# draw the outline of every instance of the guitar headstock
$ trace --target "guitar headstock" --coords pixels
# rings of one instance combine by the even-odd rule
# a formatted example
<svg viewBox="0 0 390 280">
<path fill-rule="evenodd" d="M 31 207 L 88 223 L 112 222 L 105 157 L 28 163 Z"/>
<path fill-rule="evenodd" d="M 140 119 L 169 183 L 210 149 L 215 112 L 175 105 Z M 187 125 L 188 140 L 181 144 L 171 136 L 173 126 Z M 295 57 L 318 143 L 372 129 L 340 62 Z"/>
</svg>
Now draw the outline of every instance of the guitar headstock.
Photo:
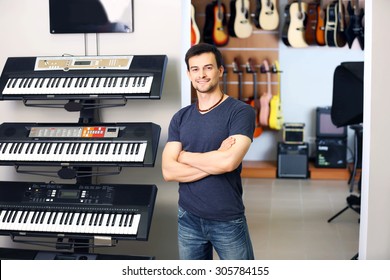
<svg viewBox="0 0 390 280">
<path fill-rule="evenodd" d="M 240 62 L 238 57 L 235 57 L 232 64 L 233 68 L 233 72 L 236 73 L 242 73 L 242 70 L 240 68 Z"/>
<path fill-rule="evenodd" d="M 264 59 L 262 65 L 260 67 L 260 72 L 263 73 L 269 73 L 270 71 L 269 63 L 267 59 Z"/>
<path fill-rule="evenodd" d="M 249 73 L 255 73 L 256 71 L 254 66 L 254 62 L 252 58 L 248 58 L 247 62 L 246 63 L 246 72 Z"/>
</svg>

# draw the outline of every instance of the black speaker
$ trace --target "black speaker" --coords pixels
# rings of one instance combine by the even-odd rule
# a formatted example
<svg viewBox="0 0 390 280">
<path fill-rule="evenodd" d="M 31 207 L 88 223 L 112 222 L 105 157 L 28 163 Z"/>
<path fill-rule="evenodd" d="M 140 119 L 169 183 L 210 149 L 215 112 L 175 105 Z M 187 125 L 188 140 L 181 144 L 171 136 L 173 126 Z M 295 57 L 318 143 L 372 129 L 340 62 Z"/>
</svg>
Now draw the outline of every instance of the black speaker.
<svg viewBox="0 0 390 280">
<path fill-rule="evenodd" d="M 277 178 L 308 178 L 309 174 L 308 167 L 308 152 L 309 148 L 307 143 L 297 144 L 290 144 L 279 142 L 277 152 Z"/>
<path fill-rule="evenodd" d="M 346 156 L 347 154 L 347 139 L 337 138 L 332 139 L 328 138 L 316 138 L 316 155 L 315 166 L 321 168 L 346 168 L 347 164 Z"/>
</svg>

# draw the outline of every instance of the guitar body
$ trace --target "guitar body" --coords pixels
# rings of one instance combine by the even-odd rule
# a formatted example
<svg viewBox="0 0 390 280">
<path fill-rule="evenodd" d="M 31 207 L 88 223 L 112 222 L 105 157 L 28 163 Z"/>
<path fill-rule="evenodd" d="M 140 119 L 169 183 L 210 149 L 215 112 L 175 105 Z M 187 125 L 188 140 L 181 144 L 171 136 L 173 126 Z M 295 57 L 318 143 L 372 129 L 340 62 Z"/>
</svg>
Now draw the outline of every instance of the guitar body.
<svg viewBox="0 0 390 280">
<path fill-rule="evenodd" d="M 213 38 L 214 18 L 214 2 L 206 5 L 205 14 L 205 22 L 203 30 L 203 41 L 206 43 L 210 44 L 214 44 Z"/>
<path fill-rule="evenodd" d="M 321 5 L 318 5 L 317 10 L 317 16 L 318 14 L 316 29 L 316 39 L 317 45 L 322 46 L 326 45 L 325 38 L 325 12 Z"/>
<path fill-rule="evenodd" d="M 308 45 L 317 45 L 316 36 L 316 30 L 318 15 L 317 16 L 318 9 L 317 9 L 319 5 L 316 3 L 309 3 L 308 6 L 307 14 L 307 18 L 305 30 L 305 40 Z"/>
<path fill-rule="evenodd" d="M 263 67 L 262 72 L 266 73 L 267 77 L 267 91 L 261 95 L 260 100 L 260 113 L 259 117 L 260 125 L 264 127 L 268 127 L 269 126 L 270 106 L 270 101 L 272 97 L 271 86 L 271 75 L 268 60 L 264 60 L 263 63 Z"/>
<path fill-rule="evenodd" d="M 199 29 L 195 20 L 195 8 L 191 3 L 191 46 L 199 43 L 200 39 L 200 33 Z"/>
<path fill-rule="evenodd" d="M 291 19 L 290 16 L 290 4 L 287 4 L 285 7 L 283 17 L 284 15 L 284 24 L 282 30 L 282 36 L 281 34 L 282 41 L 287 47 L 291 46 L 288 40 L 288 32 Z"/>
<path fill-rule="evenodd" d="M 264 30 L 274 30 L 278 28 L 279 22 L 279 14 L 277 9 L 276 0 L 257 0 L 258 5 L 256 11 L 255 15 L 256 21 L 255 20 L 256 27 L 260 28 Z"/>
<path fill-rule="evenodd" d="M 278 61 L 275 61 L 275 69 L 278 75 L 278 93 L 273 95 L 270 101 L 270 109 L 269 126 L 270 128 L 275 130 L 279 130 L 282 128 L 284 120 L 283 119 L 282 109 L 281 102 L 281 92 L 280 87 L 281 89 L 281 84 L 280 69 Z"/>
<path fill-rule="evenodd" d="M 225 27 L 226 25 L 226 10 L 224 4 L 219 0 L 217 4 L 214 4 L 213 10 L 214 22 L 212 34 L 213 41 L 216 46 L 224 46 L 228 43 L 229 37 L 229 36 Z"/>
<path fill-rule="evenodd" d="M 329 5 L 328 4 L 327 10 L 326 23 L 325 32 L 325 36 L 326 44 L 331 47 L 341 47 L 345 46 L 346 42 L 345 33 L 343 27 L 345 24 L 345 20 L 343 15 L 344 5 L 339 6 L 339 1 L 335 1 Z M 343 12 L 340 14 L 340 10 Z"/>
<path fill-rule="evenodd" d="M 364 11 L 365 10 L 361 9 L 358 11 L 357 5 L 354 9 L 352 5 L 350 0 L 348 3 L 347 9 L 349 16 L 350 20 L 348 25 L 345 31 L 346 40 L 348 44 L 348 47 L 351 48 L 354 40 L 357 38 L 360 46 L 363 51 L 364 49 L 364 29 L 362 25 L 362 20 L 364 15 Z M 357 4 L 358 6 L 358 2 L 356 2 Z"/>
<path fill-rule="evenodd" d="M 305 35 L 306 15 L 308 7 L 306 3 L 302 3 L 300 0 L 299 3 L 295 2 L 290 5 L 290 9 L 289 11 L 291 20 L 289 25 L 288 32 L 288 40 L 291 46 L 295 48 L 302 48 L 308 46 L 305 40 Z"/>
<path fill-rule="evenodd" d="M 240 38 L 247 38 L 251 36 L 253 30 L 250 19 L 250 11 L 249 9 L 250 5 L 249 0 L 232 0 L 230 3 L 231 16 L 229 22 L 229 35 Z"/>
</svg>

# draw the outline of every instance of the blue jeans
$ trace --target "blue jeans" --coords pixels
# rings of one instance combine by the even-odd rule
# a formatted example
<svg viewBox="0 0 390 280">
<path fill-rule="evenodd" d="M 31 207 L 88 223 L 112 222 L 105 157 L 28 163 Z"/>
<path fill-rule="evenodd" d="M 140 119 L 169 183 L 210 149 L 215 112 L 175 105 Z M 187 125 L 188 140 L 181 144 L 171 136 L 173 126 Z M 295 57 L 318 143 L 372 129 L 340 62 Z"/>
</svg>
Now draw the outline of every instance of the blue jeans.
<svg viewBox="0 0 390 280">
<path fill-rule="evenodd" d="M 216 221 L 200 218 L 186 211 L 179 207 L 178 214 L 178 233 L 179 255 L 182 260 L 213 260 L 213 246 L 221 260 L 253 260 L 254 256 L 248 228 L 245 216 L 231 221 Z"/>
</svg>

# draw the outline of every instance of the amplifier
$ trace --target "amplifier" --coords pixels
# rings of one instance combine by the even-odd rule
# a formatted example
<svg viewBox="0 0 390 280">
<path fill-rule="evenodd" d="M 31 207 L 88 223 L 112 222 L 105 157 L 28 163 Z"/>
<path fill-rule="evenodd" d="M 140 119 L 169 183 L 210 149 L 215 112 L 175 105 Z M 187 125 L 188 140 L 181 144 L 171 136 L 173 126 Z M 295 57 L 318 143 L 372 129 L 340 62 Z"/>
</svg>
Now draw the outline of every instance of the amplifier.
<svg viewBox="0 0 390 280">
<path fill-rule="evenodd" d="M 304 123 L 284 123 L 283 126 L 283 141 L 288 144 L 302 144 L 304 141 Z"/>
<path fill-rule="evenodd" d="M 347 164 L 346 160 L 347 150 L 347 140 L 340 138 L 316 138 L 316 154 L 315 165 L 316 167 L 331 168 L 346 168 Z"/>
<path fill-rule="evenodd" d="M 309 148 L 307 143 L 297 144 L 290 144 L 279 142 L 277 152 L 277 178 L 308 178 L 309 174 L 308 167 L 308 154 Z"/>
<path fill-rule="evenodd" d="M 334 125 L 331 119 L 331 107 L 317 107 L 316 112 L 316 137 L 327 138 L 346 138 L 347 136 L 347 126 L 342 127 L 338 127 Z"/>
</svg>

